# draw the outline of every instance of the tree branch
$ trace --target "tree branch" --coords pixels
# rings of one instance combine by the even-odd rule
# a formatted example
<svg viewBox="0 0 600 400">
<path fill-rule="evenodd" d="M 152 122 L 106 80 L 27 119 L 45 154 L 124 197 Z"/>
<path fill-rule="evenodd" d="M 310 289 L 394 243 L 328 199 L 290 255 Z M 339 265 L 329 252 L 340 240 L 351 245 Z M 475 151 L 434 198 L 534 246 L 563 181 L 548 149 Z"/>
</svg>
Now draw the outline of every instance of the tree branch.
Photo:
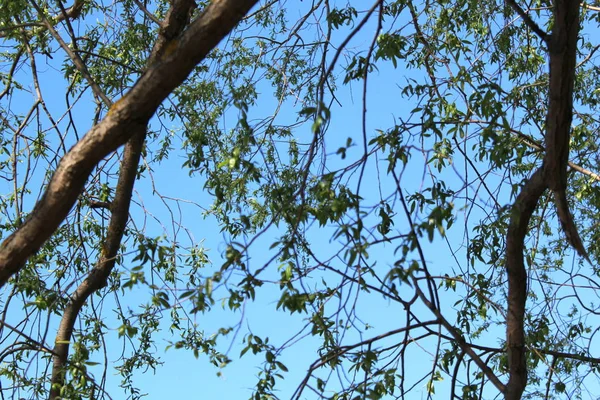
<svg viewBox="0 0 600 400">
<path fill-rule="evenodd" d="M 548 41 L 548 34 L 541 29 L 529 15 L 529 14 L 522 9 L 516 2 L 515 0 L 507 0 L 507 2 L 511 7 L 523 20 L 528 27 L 545 42 Z"/>
<path fill-rule="evenodd" d="M 119 176 L 114 199 L 110 205 L 111 216 L 100 259 L 84 281 L 79 286 L 73 294 L 64 312 L 58 329 L 54 354 L 49 399 L 58 398 L 65 379 L 65 367 L 68 360 L 69 346 L 75 322 L 80 311 L 87 300 L 93 293 L 106 286 L 108 277 L 114 268 L 116 260 L 129 215 L 129 211 L 134 184 L 147 132 L 147 126 L 139 125 L 132 138 L 126 143 L 119 171 Z M 170 40 L 180 34 L 188 24 L 191 10 L 196 6 L 194 0 L 174 0 L 166 16 L 148 62 L 149 66 L 157 61 L 164 52 Z"/>
<path fill-rule="evenodd" d="M 560 222 L 569 242 L 583 256 L 589 261 L 569 210 L 566 194 L 569 147 L 573 109 L 573 89 L 575 74 L 577 43 L 579 27 L 579 3 L 574 1 L 556 0 L 554 6 L 554 24 L 552 34 L 547 41 L 550 55 L 549 103 L 546 124 L 546 133 L 545 154 L 542 167 L 536 171 L 523 187 L 513 206 L 507 234 L 506 263 L 508 278 L 507 346 L 509 381 L 506 387 L 505 400 L 520 400 L 527 383 L 527 373 L 524 326 L 525 307 L 527 296 L 527 273 L 523 262 L 524 242 L 530 219 L 541 196 L 547 187 L 553 191 Z M 509 0 L 510 5 L 516 6 L 513 0 Z"/>
<path fill-rule="evenodd" d="M 137 0 L 133 0 L 141 11 L 152 21 L 161 27 L 162 23 L 162 22 L 153 14 L 149 11 L 141 1 Z"/>
<path fill-rule="evenodd" d="M 546 187 L 543 177 L 543 169 L 539 168 L 524 185 L 512 208 L 506 241 L 506 267 L 508 278 L 508 290 L 506 322 L 507 326 L 507 337 L 506 341 L 507 349 L 509 376 L 509 380 L 506 386 L 505 400 L 520 400 L 527 382 L 527 371 L 525 345 L 524 318 L 527 295 L 527 274 L 524 263 L 524 242 L 529 226 L 529 222 L 538 202 Z"/>
<path fill-rule="evenodd" d="M 551 39 L 549 43 L 549 103 L 546 121 L 546 151 L 543 164 L 544 178 L 548 187 L 552 190 L 560 222 L 567 239 L 580 255 L 589 261 L 587 253 L 580 237 L 568 204 L 566 193 L 567 181 L 567 171 L 573 111 L 573 87 L 574 87 L 580 7 L 578 1 L 555 1 L 554 14 L 554 24 Z"/>
<path fill-rule="evenodd" d="M 413 277 L 415 289 L 419 297 L 423 302 L 436 317 L 439 322 L 450 334 L 455 342 L 461 350 L 467 354 L 501 393 L 505 393 L 507 388 L 500 380 L 489 366 L 481 358 L 473 349 L 470 343 L 467 343 L 461 332 L 457 329 L 445 318 L 437 307 L 430 301 L 427 298 L 418 285 L 418 280 Z"/>
<path fill-rule="evenodd" d="M 231 30 L 259 0 L 214 0 L 179 38 L 171 40 L 159 60 L 153 63 L 127 94 L 112 106 L 104 119 L 90 130 L 62 159 L 42 196 L 23 225 L 0 245 L 0 287 L 4 285 L 12 275 L 19 271 L 28 258 L 48 239 L 67 215 L 83 188 L 87 178 L 99 161 L 122 145 L 140 128 L 144 128 L 163 100 L 178 86 L 184 81 L 192 70 Z"/>
<path fill-rule="evenodd" d="M 56 30 L 53 25 L 45 16 L 43 10 L 39 7 L 35 1 L 31 1 L 32 6 L 36 9 L 43 23 L 55 39 L 60 45 L 62 49 L 66 52 L 73 63 L 90 85 L 95 95 L 102 99 L 107 108 L 111 106 L 112 102 L 101 89 L 92 77 L 83 61 L 76 52 L 71 49 Z M 68 13 L 64 13 L 61 15 L 65 15 Z"/>
<path fill-rule="evenodd" d="M 51 17 L 52 22 L 51 24 L 52 26 L 56 25 L 66 19 L 72 20 L 76 19 L 80 16 L 85 0 L 75 0 L 72 6 L 65 10 L 65 12 L 61 12 L 56 15 Z M 8 27 L 0 28 L 0 38 L 3 38 L 7 36 L 9 32 L 17 29 L 29 27 L 36 28 L 41 28 L 47 25 L 42 21 L 35 21 L 31 22 L 21 23 L 14 25 Z M 37 10 L 39 6 L 33 1 L 30 2 Z"/>
<path fill-rule="evenodd" d="M 111 206 L 111 216 L 105 241 L 100 259 L 88 275 L 71 296 L 70 300 L 63 314 L 57 333 L 55 342 L 49 399 L 57 399 L 60 395 L 60 389 L 64 385 L 65 373 L 64 368 L 67 364 L 69 348 L 75 322 L 83 305 L 92 294 L 106 285 L 108 277 L 113 270 L 122 238 L 128 218 L 130 203 L 138 165 L 146 134 L 146 127 L 140 125 L 133 138 L 127 142 L 124 152 L 114 199 Z"/>
<path fill-rule="evenodd" d="M 600 7 L 582 3 L 582 6 L 587 9 L 594 11 L 600 11 Z"/>
</svg>

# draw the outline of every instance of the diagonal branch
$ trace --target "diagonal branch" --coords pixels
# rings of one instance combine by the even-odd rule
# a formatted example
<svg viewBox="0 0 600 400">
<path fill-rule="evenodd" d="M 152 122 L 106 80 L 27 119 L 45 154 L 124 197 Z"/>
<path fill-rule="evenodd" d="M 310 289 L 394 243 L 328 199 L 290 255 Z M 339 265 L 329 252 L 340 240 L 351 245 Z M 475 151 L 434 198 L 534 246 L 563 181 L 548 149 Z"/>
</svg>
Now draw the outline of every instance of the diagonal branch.
<svg viewBox="0 0 600 400">
<path fill-rule="evenodd" d="M 155 15 L 150 12 L 140 0 L 133 0 L 141 11 L 152 21 L 158 25 L 160 26 L 162 23 Z"/>
<path fill-rule="evenodd" d="M 38 202 L 23 225 L 0 244 L 0 287 L 4 285 L 12 275 L 18 272 L 26 261 L 52 234 L 67 215 L 83 188 L 88 177 L 99 161 L 129 140 L 138 129 L 143 129 L 164 99 L 185 80 L 192 70 L 233 28 L 259 0 L 214 0 L 188 28 L 179 38 L 171 39 L 167 44 L 164 52 L 144 73 L 129 92 L 112 106 L 104 119 L 90 130 L 62 159 L 52 177 L 43 196 Z"/>
<path fill-rule="evenodd" d="M 429 309 L 436 317 L 438 322 L 449 332 L 452 337 L 454 343 L 456 343 L 461 350 L 468 355 L 500 392 L 505 393 L 506 387 L 500 380 L 489 365 L 481 359 L 481 358 L 473 349 L 472 345 L 466 341 L 462 333 L 456 328 L 445 318 L 437 307 L 430 301 L 427 298 L 418 285 L 418 280 L 413 277 L 413 283 L 418 296 Z"/>
<path fill-rule="evenodd" d="M 529 14 L 518 5 L 515 0 L 507 0 L 507 2 L 511 7 L 523 20 L 527 27 L 528 27 L 545 42 L 548 41 L 548 34 L 542 30 L 539 26 L 529 15 Z"/>
<path fill-rule="evenodd" d="M 65 310 L 58 329 L 54 351 L 50 393 L 49 398 L 54 399 L 60 396 L 60 391 L 65 379 L 65 367 L 68 360 L 69 346 L 73 331 L 74 325 L 81 309 L 87 300 L 93 293 L 106 286 L 108 277 L 114 268 L 119 249 L 128 219 L 132 193 L 140 159 L 147 133 L 147 127 L 139 125 L 131 140 L 126 143 L 119 171 L 119 176 L 114 199 L 110 205 L 111 216 L 101 256 L 97 263 L 86 278 L 73 293 Z M 164 20 L 161 24 L 162 28 L 149 58 L 148 65 L 153 64 L 165 50 L 167 43 L 182 32 L 188 24 L 190 12 L 196 5 L 194 0 L 174 0 Z"/>
<path fill-rule="evenodd" d="M 30 1 L 30 2 L 40 16 L 41 20 L 51 34 L 60 45 L 61 47 L 67 54 L 75 66 L 87 81 L 90 85 L 95 95 L 99 97 L 107 107 L 111 107 L 112 103 L 90 74 L 84 62 L 76 52 L 71 49 L 56 30 L 53 23 L 46 18 L 43 11 L 36 2 L 35 0 Z M 61 14 L 65 15 L 66 13 Z"/>
</svg>

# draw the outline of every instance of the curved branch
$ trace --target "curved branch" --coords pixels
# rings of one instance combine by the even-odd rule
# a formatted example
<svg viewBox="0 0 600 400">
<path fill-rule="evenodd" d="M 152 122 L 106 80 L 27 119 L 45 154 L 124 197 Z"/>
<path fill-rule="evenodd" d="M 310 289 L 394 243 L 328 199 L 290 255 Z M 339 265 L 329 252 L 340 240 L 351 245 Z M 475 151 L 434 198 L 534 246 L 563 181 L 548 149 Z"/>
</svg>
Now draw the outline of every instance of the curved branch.
<svg viewBox="0 0 600 400">
<path fill-rule="evenodd" d="M 52 177 L 43 196 L 38 202 L 24 224 L 4 241 L 0 247 L 0 287 L 4 285 L 12 275 L 19 271 L 28 258 L 47 240 L 65 218 L 77 199 L 88 177 L 99 161 L 125 143 L 137 131 L 144 128 L 163 100 L 178 86 L 184 81 L 192 70 L 233 28 L 259 0 L 214 0 L 179 38 L 172 39 L 167 45 L 165 51 L 159 58 L 138 80 L 134 87 L 122 98 L 111 107 L 106 117 L 89 131 L 62 159 Z"/>
<path fill-rule="evenodd" d="M 506 266 L 508 278 L 508 290 L 506 322 L 507 326 L 507 337 L 506 341 L 509 373 L 509 380 L 506 386 L 505 399 L 509 400 L 520 400 L 527 382 L 527 374 L 524 323 L 525 307 L 527 296 L 527 274 L 524 263 L 524 243 L 530 220 L 539 200 L 546 188 L 542 168 L 539 168 L 524 185 L 512 208 L 506 241 Z"/>
<path fill-rule="evenodd" d="M 567 169 L 569 154 L 569 146 L 573 113 L 573 91 L 575 74 L 580 7 L 577 1 L 556 1 L 554 11 L 554 23 L 552 35 L 549 44 L 549 103 L 546 124 L 546 150 L 543 167 L 547 186 L 552 190 L 560 222 L 567 239 L 580 255 L 590 261 L 575 224 L 573 217 L 569 209 L 566 193 L 567 181 Z"/>
<path fill-rule="evenodd" d="M 94 268 L 90 271 L 88 275 L 71 296 L 70 300 L 63 314 L 58 330 L 55 343 L 49 399 L 54 399 L 60 396 L 60 390 L 64 383 L 65 373 L 64 368 L 67 364 L 68 354 L 74 326 L 80 310 L 91 295 L 98 290 L 106 286 L 108 278 L 114 267 L 121 241 L 128 219 L 130 203 L 139 162 L 146 134 L 146 128 L 141 126 L 125 147 L 124 153 L 114 199 L 111 206 L 111 217 L 101 256 Z"/>
</svg>

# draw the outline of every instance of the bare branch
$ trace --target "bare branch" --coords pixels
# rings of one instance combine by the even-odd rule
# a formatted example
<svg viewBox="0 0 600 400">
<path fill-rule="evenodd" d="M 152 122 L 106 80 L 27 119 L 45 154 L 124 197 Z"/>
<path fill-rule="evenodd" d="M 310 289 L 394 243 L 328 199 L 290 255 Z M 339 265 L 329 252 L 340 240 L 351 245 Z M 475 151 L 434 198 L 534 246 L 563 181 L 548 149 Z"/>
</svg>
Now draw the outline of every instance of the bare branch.
<svg viewBox="0 0 600 400">
<path fill-rule="evenodd" d="M 90 74 L 85 64 L 78 54 L 71 49 L 56 30 L 51 22 L 45 17 L 43 10 L 39 7 L 35 1 L 31 1 L 32 6 L 36 9 L 42 21 L 51 34 L 57 41 L 63 49 L 69 56 L 78 70 L 89 83 L 95 95 L 99 97 L 105 104 L 108 108 L 113 102 L 109 99 Z"/>
<path fill-rule="evenodd" d="M 160 26 L 162 25 L 162 22 L 144 6 L 145 5 L 138 0 L 134 0 L 134 1 L 140 10 L 151 20 L 155 23 Z"/>
<path fill-rule="evenodd" d="M 600 7 L 596 6 L 593 6 L 588 4 L 582 3 L 582 7 L 593 11 L 600 11 Z"/>
<path fill-rule="evenodd" d="M 455 342 L 475 363 L 482 371 L 485 375 L 501 393 L 505 393 L 506 388 L 490 367 L 485 363 L 473 349 L 470 343 L 467 343 L 461 332 L 454 327 L 442 314 L 438 308 L 430 301 L 427 298 L 418 285 L 418 281 L 413 278 L 415 289 L 419 297 L 436 317 L 441 325 L 449 332 Z"/>
</svg>

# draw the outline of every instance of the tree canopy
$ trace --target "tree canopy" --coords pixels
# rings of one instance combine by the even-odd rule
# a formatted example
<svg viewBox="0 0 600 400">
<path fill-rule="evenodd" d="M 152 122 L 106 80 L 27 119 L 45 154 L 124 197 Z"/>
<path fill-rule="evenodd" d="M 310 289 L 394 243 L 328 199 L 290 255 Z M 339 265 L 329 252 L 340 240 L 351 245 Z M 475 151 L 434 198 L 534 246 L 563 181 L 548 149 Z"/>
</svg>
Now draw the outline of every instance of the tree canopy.
<svg viewBox="0 0 600 400">
<path fill-rule="evenodd" d="M 254 382 L 243 396 L 254 399 L 327 399 L 448 398 L 452 399 L 595 398 L 600 389 L 600 357 L 594 344 L 598 330 L 600 178 L 598 172 L 600 2 L 546 1 L 279 0 L 71 0 L 6 0 L 0 6 L 0 135 L 0 394 L 5 398 L 93 399 L 142 398 L 150 389 L 139 384 L 139 374 L 160 369 L 165 352 L 190 353 L 220 375 L 247 359 L 256 366 L 240 373 Z M 189 381 L 190 394 L 203 384 Z"/>
</svg>

